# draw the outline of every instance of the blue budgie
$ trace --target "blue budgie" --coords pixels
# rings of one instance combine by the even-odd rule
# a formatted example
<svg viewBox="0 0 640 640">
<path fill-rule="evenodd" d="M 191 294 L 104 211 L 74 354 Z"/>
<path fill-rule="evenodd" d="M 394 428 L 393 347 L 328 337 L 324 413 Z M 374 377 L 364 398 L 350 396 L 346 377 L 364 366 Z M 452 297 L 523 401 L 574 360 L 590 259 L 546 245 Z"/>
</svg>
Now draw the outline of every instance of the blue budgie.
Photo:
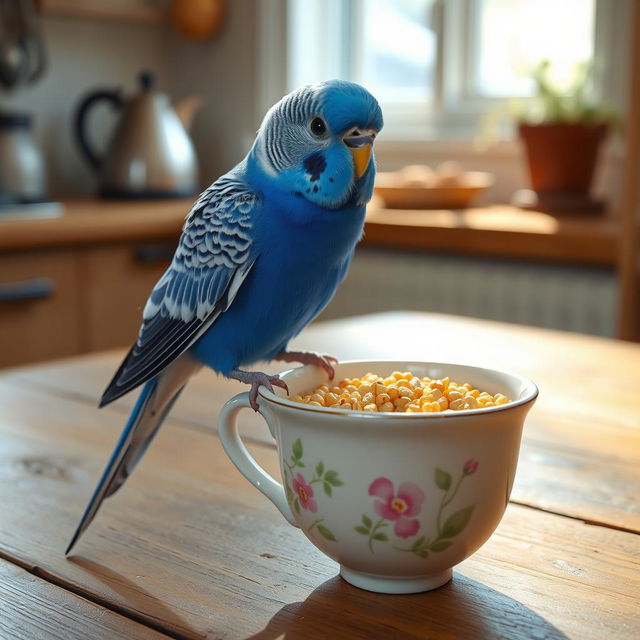
<svg viewBox="0 0 640 640">
<path fill-rule="evenodd" d="M 334 358 L 316 353 L 288 351 L 287 344 L 327 305 L 346 273 L 363 230 L 365 207 L 372 195 L 375 171 L 371 147 L 383 124 L 381 109 L 373 96 L 359 85 L 343 81 L 330 81 L 301 88 L 286 96 L 268 111 L 246 158 L 202 193 L 187 217 L 172 263 L 153 289 L 144 309 L 138 338 L 102 396 L 101 407 L 143 384 L 143 389 L 68 548 L 67 554 L 90 523 L 103 500 L 119 489 L 139 461 L 190 377 L 204 364 L 223 375 L 251 385 L 250 402 L 256 410 L 258 386 L 287 388 L 279 377 L 242 369 L 259 361 L 277 360 L 321 366 L 333 378 Z"/>
</svg>

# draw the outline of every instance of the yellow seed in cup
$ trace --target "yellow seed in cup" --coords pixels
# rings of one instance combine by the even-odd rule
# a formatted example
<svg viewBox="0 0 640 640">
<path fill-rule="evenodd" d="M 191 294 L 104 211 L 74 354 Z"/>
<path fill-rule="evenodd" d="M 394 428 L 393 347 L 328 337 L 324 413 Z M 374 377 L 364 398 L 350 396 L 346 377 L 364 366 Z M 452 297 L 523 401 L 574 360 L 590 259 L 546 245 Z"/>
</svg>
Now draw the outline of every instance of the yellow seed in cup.
<svg viewBox="0 0 640 640">
<path fill-rule="evenodd" d="M 499 392 L 493 395 L 487 391 L 481 391 L 468 382 L 457 382 L 445 376 L 441 379 L 419 378 L 410 372 L 393 371 L 388 377 L 369 373 L 359 378 L 345 378 L 331 386 L 323 384 L 308 392 L 290 396 L 292 401 L 319 407 L 332 407 L 351 410 L 374 412 L 447 412 L 500 406 L 510 402 L 509 398 Z"/>
</svg>

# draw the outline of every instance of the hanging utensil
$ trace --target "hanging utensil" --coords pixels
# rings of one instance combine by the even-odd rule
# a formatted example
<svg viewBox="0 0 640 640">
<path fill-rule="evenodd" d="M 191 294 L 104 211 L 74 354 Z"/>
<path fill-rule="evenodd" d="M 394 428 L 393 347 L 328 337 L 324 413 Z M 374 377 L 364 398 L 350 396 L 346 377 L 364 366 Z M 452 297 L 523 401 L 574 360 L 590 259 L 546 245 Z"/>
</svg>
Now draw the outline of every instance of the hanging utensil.
<svg viewBox="0 0 640 640">
<path fill-rule="evenodd" d="M 40 26 L 34 8 L 33 0 L 17 0 L 18 4 L 18 16 L 20 36 L 20 40 L 27 55 L 28 63 L 28 72 L 26 78 L 26 83 L 31 84 L 42 75 L 46 67 L 46 54 Z"/>
<path fill-rule="evenodd" d="M 17 11 L 19 5 L 13 0 L 1 0 L 0 5 L 0 82 L 6 89 L 12 89 L 22 82 L 28 72 L 28 63 L 26 51 L 19 40 Z"/>
<path fill-rule="evenodd" d="M 0 82 L 6 89 L 13 89 L 19 86 L 32 83 L 41 76 L 46 67 L 46 55 L 43 38 L 34 7 L 33 0 L 0 0 Z"/>
</svg>

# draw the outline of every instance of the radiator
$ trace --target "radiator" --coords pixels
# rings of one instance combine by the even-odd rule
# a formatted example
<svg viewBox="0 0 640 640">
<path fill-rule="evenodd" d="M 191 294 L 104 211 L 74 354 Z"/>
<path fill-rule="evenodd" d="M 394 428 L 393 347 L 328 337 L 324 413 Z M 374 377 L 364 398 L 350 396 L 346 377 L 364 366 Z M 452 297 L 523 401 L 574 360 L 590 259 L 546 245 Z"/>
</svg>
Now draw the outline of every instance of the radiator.
<svg viewBox="0 0 640 640">
<path fill-rule="evenodd" d="M 456 314 L 613 337 L 616 329 L 617 289 L 615 274 L 612 269 L 542 264 L 507 260 L 487 259 L 363 248 L 358 248 L 347 277 L 320 319 L 328 319 L 389 310 L 421 310 Z"/>
</svg>

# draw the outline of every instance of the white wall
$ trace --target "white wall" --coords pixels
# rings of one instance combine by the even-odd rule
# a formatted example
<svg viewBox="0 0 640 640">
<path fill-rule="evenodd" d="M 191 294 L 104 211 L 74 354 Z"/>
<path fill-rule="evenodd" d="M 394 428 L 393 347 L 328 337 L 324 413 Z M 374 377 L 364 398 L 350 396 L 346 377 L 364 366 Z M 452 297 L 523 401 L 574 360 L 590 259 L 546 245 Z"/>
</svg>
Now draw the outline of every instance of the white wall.
<svg viewBox="0 0 640 640">
<path fill-rule="evenodd" d="M 246 155 L 260 123 L 256 109 L 258 77 L 256 4 L 255 0 L 236 0 L 227 3 L 227 16 L 220 32 L 211 38 L 202 42 L 186 40 L 171 30 L 168 37 L 168 70 L 173 95 L 180 96 L 196 93 L 202 96 L 205 103 L 193 122 L 192 135 L 201 165 L 201 182 L 204 187 L 230 169 Z"/>
</svg>

